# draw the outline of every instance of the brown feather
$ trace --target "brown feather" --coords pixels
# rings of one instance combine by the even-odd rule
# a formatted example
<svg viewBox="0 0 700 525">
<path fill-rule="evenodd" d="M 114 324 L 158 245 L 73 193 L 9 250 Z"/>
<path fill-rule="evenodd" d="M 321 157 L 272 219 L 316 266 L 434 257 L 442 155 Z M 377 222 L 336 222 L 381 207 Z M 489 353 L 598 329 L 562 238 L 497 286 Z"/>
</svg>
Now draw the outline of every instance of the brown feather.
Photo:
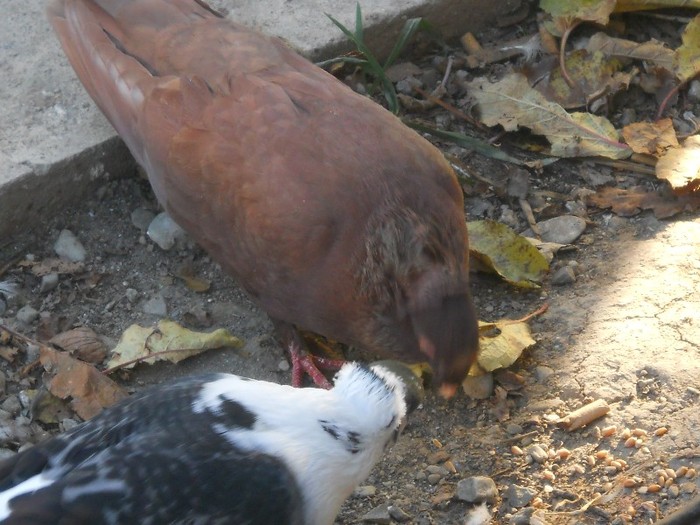
<svg viewBox="0 0 700 525">
<path fill-rule="evenodd" d="M 463 196 L 453 172 L 438 150 L 383 109 L 296 54 L 282 42 L 226 20 L 201 3 L 184 0 L 55 0 L 48 12 L 65 52 L 85 87 L 146 170 L 157 197 L 165 208 L 259 303 L 271 317 L 386 356 L 410 360 L 430 359 L 441 382 L 459 383 L 475 356 L 478 345 L 476 318 L 468 288 L 467 234 L 463 212 Z"/>
</svg>

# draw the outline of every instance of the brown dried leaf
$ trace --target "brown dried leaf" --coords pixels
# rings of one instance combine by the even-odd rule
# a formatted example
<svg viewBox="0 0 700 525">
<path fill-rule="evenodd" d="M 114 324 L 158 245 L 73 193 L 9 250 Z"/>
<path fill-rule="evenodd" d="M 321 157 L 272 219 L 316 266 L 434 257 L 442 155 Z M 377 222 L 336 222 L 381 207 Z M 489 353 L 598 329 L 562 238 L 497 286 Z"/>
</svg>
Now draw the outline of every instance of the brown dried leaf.
<svg viewBox="0 0 700 525">
<path fill-rule="evenodd" d="M 98 335 L 91 328 L 83 326 L 56 335 L 48 341 L 68 352 L 75 357 L 86 362 L 95 364 L 100 363 L 106 358 L 108 351 L 107 347 Z"/>
<path fill-rule="evenodd" d="M 671 118 L 667 118 L 654 122 L 638 122 L 625 126 L 622 130 L 622 134 L 626 142 L 632 149 L 636 153 L 650 154 L 657 156 L 662 156 L 670 148 L 674 148 L 678 146 L 678 142 Z"/>
<path fill-rule="evenodd" d="M 663 43 L 653 39 L 649 41 L 640 43 L 624 39 L 611 37 L 601 31 L 592 36 L 587 43 L 586 49 L 590 52 L 600 51 L 606 55 L 621 58 L 626 58 L 650 62 L 669 71 L 673 71 L 674 56 L 674 52 Z"/>
<path fill-rule="evenodd" d="M 658 219 L 671 217 L 683 211 L 694 211 L 700 208 L 700 195 L 691 194 L 687 195 L 663 195 L 658 192 L 651 192 L 643 187 L 635 187 L 628 189 L 623 189 L 612 187 L 604 187 L 595 194 L 586 197 L 587 204 L 601 208 L 611 208 L 613 212 L 620 216 L 626 217 L 633 216 L 644 210 L 652 209 L 654 214 Z"/>
<path fill-rule="evenodd" d="M 114 382 L 91 365 L 78 360 L 66 353 L 52 349 L 43 344 L 40 351 L 40 360 L 48 375 L 45 382 L 49 391 L 54 395 L 62 399 L 68 400 L 71 407 L 82 419 L 89 419 L 105 408 L 128 396 L 127 392 Z"/>
</svg>

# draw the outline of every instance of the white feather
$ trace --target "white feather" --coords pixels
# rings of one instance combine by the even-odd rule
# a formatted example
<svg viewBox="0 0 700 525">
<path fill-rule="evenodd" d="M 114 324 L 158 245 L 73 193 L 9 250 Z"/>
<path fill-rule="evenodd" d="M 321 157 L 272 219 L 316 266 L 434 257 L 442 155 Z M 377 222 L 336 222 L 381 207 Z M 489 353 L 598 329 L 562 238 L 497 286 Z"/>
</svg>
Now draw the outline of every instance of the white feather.
<svg viewBox="0 0 700 525">
<path fill-rule="evenodd" d="M 476 506 L 466 513 L 464 525 L 489 525 L 491 522 L 491 515 L 489 510 L 485 502 Z"/>
</svg>

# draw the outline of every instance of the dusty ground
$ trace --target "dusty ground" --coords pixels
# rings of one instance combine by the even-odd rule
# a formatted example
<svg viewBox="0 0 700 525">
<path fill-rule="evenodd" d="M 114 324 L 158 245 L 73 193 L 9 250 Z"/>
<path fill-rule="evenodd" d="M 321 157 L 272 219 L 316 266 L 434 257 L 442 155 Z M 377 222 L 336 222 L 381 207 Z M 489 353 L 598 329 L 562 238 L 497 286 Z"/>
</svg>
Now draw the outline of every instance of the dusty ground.
<svg viewBox="0 0 700 525">
<path fill-rule="evenodd" d="M 550 199 L 554 215 L 563 213 L 565 202 L 573 202 L 588 220 L 586 232 L 575 242 L 575 250 L 557 255 L 553 265 L 575 267 L 576 282 L 556 287 L 547 281 L 540 291 L 522 292 L 489 275 L 473 275 L 473 292 L 482 320 L 518 319 L 548 303 L 548 312 L 530 323 L 537 342 L 508 372 L 497 377 L 497 396 L 478 402 L 461 395 L 447 402 L 429 394 L 425 404 L 413 414 L 401 440 L 373 472 L 359 495 L 349 500 L 337 521 L 352 524 L 380 505 L 393 504 L 393 517 L 417 524 L 462 524 L 474 506 L 455 497 L 458 481 L 478 474 L 494 479 L 500 497 L 490 505 L 494 523 L 507 523 L 520 508 L 537 509 L 543 524 L 650 523 L 690 498 L 698 489 L 693 470 L 700 467 L 700 217 L 687 215 L 660 222 L 647 212 L 630 219 L 582 206 L 576 195 L 580 188 L 594 189 L 601 181 L 617 185 L 654 184 L 643 177 L 573 160 L 555 164 L 530 177 L 530 197 Z M 177 365 L 141 366 L 122 382 L 133 389 L 186 374 L 216 369 L 279 382 L 289 382 L 285 356 L 273 336 L 270 322 L 197 246 L 185 244 L 166 252 L 157 247 L 130 219 L 134 209 L 159 211 L 147 183 L 134 174 L 133 178 L 111 181 L 78 209 L 66 210 L 46 224 L 26 225 L 29 232 L 1 246 L 0 265 L 30 256 L 37 260 L 55 257 L 52 247 L 62 228 L 74 232 L 88 252 L 84 271 L 61 275 L 57 288 L 41 292 L 41 280 L 28 269 L 11 263 L 0 278 L 18 283 L 20 294 L 8 301 L 0 322 L 30 337 L 41 338 L 74 326 L 88 326 L 114 343 L 130 324 L 154 324 L 159 316 L 144 313 L 144 303 L 161 295 L 167 306 L 167 317 L 193 329 L 226 327 L 246 342 L 241 350 L 212 351 Z M 468 198 L 467 212 L 472 218 L 508 216 L 522 228 L 526 225 L 517 205 L 486 187 Z M 552 423 L 555 417 L 601 397 L 611 404 L 611 413 L 588 428 L 568 433 Z M 0 362 L 6 385 L 3 401 L 22 399 L 20 391 L 40 385 L 37 372 L 23 379 L 18 370 L 37 354 L 17 357 L 14 363 Z M 178 276 L 184 266 L 213 284 L 205 294 L 191 291 Z M 469 169 L 486 174 L 502 173 L 502 165 L 460 152 Z M 506 494 L 516 485 L 531 489 L 531 502 L 518 504 Z M 40 312 L 40 318 L 28 324 L 17 321 L 16 312 L 26 304 Z M 639 442 L 628 448 L 625 430 L 636 431 Z M 535 443 L 546 453 L 539 462 L 532 460 Z M 49 433 L 58 432 L 63 424 L 42 426 Z M 602 429 L 615 426 L 612 436 L 602 436 Z M 7 445 L 13 451 L 25 442 L 16 440 Z M 16 414 L 28 414 L 27 406 L 16 406 Z M 653 435 L 661 426 L 669 430 L 664 436 Z M 24 441 L 35 441 L 44 435 L 39 432 Z"/>
</svg>

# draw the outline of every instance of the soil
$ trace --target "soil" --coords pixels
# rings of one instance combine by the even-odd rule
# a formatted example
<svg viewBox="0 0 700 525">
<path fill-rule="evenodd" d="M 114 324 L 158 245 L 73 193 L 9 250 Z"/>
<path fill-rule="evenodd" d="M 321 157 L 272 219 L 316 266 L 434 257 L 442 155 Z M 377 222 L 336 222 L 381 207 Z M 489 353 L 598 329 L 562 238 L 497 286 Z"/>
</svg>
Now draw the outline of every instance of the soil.
<svg viewBox="0 0 700 525">
<path fill-rule="evenodd" d="M 530 197 L 546 201 L 538 218 L 565 213 L 567 201 L 587 219 L 587 229 L 570 250 L 556 255 L 552 269 L 567 265 L 575 270 L 575 282 L 555 287 L 548 279 L 538 291 L 523 291 L 485 273 L 473 273 L 473 292 L 481 320 L 519 319 L 548 303 L 548 311 L 529 322 L 537 342 L 507 371 L 495 375 L 496 391 L 489 399 L 473 400 L 461 393 L 447 402 L 428 391 L 425 403 L 411 415 L 403 435 L 341 512 L 337 523 L 355 523 L 376 507 L 389 505 L 394 520 L 420 524 L 465 523 L 475 506 L 456 497 L 458 482 L 472 476 L 487 476 L 495 482 L 499 496 L 488 505 L 495 523 L 507 523 L 522 508 L 536 509 L 542 524 L 650 523 L 688 500 L 698 490 L 694 470 L 700 467 L 700 217 L 688 214 L 660 222 L 649 211 L 627 219 L 584 205 L 579 198 L 581 188 L 593 190 L 602 181 L 620 186 L 657 183 L 634 173 L 574 160 L 558 162 L 530 176 Z M 40 260 L 55 257 L 52 247 L 62 228 L 73 231 L 89 253 L 83 272 L 62 274 L 56 289 L 41 292 L 41 280 L 27 268 L 12 263 L 1 277 L 19 284 L 19 294 L 8 301 L 0 322 L 32 338 L 42 338 L 74 326 L 88 326 L 113 343 L 130 324 L 152 325 L 159 317 L 143 312 L 144 302 L 159 295 L 166 299 L 167 317 L 193 329 L 227 328 L 246 342 L 242 349 L 208 352 L 177 364 L 142 365 L 119 380 L 131 390 L 184 375 L 215 370 L 279 382 L 291 381 L 285 356 L 275 339 L 268 319 L 200 248 L 187 241 L 165 252 L 132 223 L 131 213 L 138 208 L 159 211 L 147 182 L 135 173 L 133 177 L 109 181 L 81 207 L 65 211 L 45 224 L 35 224 L 2 249 L 2 263 L 29 258 Z M 523 230 L 527 225 L 517 202 L 489 185 L 468 188 L 466 213 L 472 218 L 509 217 Z M 567 431 L 556 425 L 557 418 L 598 398 L 610 403 L 610 413 L 581 430 Z M 19 369 L 37 356 L 25 355 L 10 363 L 0 359 L 8 396 L 42 384 L 38 371 L 22 379 Z M 504 166 L 443 144 L 462 159 L 469 171 L 485 174 L 505 173 Z M 179 276 L 185 268 L 212 285 L 204 294 L 190 290 Z M 27 303 L 40 312 L 39 320 L 27 325 L 16 320 L 17 311 Z M 515 485 L 532 489 L 532 501 L 518 503 L 508 495 Z M 38 426 L 51 435 L 61 430 L 64 424 Z M 532 446 L 537 444 L 546 453 L 540 458 Z M 630 442 L 626 429 L 639 439 Z M 26 438 L 35 442 L 43 433 Z"/>
</svg>

